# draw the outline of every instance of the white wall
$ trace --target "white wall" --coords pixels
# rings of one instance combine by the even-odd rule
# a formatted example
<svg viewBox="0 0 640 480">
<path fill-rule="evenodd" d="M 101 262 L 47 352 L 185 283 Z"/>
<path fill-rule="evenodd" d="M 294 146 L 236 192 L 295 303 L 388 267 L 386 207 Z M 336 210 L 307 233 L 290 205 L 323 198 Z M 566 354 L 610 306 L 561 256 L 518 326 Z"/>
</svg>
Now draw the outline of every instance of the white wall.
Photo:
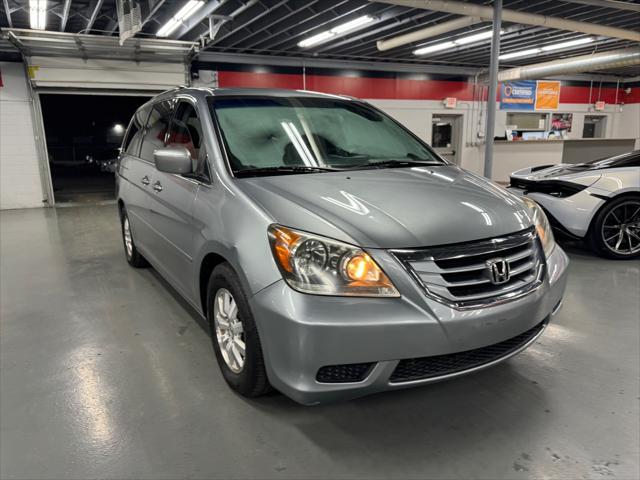
<svg viewBox="0 0 640 480">
<path fill-rule="evenodd" d="M 613 134 L 615 138 L 637 138 L 640 142 L 640 104 L 631 104 L 622 106 L 622 111 L 616 115 Z"/>
<path fill-rule="evenodd" d="M 0 209 L 38 207 L 43 206 L 43 195 L 40 171 L 35 142 L 30 96 L 22 63 L 0 62 L 0 69 L 4 86 L 0 87 Z"/>
<path fill-rule="evenodd" d="M 462 133 L 460 163 L 462 167 L 477 172 L 481 172 L 482 168 L 481 158 L 478 152 L 478 148 L 472 144 L 478 142 L 477 133 L 477 126 L 478 112 L 471 113 L 471 102 L 458 101 L 458 109 L 444 109 L 441 101 L 421 100 L 367 100 L 372 104 L 379 108 L 397 120 L 419 137 L 426 142 L 431 143 L 432 127 L 432 117 L 440 115 L 450 115 L 455 114 L 462 115 Z"/>
<path fill-rule="evenodd" d="M 440 101 L 409 100 L 367 100 L 372 104 L 383 110 L 408 128 L 423 140 L 431 143 L 431 134 L 432 116 L 440 114 L 461 114 L 463 118 L 463 143 L 461 155 L 461 167 L 482 174 L 484 159 L 484 139 L 478 136 L 478 132 L 484 132 L 484 126 L 478 126 L 480 115 L 478 110 L 471 112 L 471 102 L 458 102 L 458 109 L 444 109 Z M 557 113 L 573 113 L 572 131 L 567 135 L 571 139 L 581 139 L 582 135 L 585 115 L 603 115 L 607 117 L 605 138 L 633 138 L 638 139 L 636 143 L 640 145 L 640 104 L 625 105 L 622 109 L 615 105 L 607 105 L 603 112 L 594 112 L 589 104 L 560 104 Z M 494 158 L 493 179 L 501 181 L 506 181 L 510 172 L 529 166 L 558 163 L 562 162 L 562 143 L 527 145 L 520 148 L 497 143 L 494 148 Z M 507 111 L 499 109 L 496 113 L 495 132 L 496 137 L 504 135 L 506 123 Z"/>
</svg>

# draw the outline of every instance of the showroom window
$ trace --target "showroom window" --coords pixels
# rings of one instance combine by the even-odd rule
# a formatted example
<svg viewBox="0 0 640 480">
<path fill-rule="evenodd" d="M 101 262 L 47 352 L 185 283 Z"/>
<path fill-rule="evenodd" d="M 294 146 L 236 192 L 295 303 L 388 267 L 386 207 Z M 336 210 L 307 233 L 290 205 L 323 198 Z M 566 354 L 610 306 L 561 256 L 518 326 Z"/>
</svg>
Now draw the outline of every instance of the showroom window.
<svg viewBox="0 0 640 480">
<path fill-rule="evenodd" d="M 533 113 L 507 112 L 507 122 L 506 120 L 507 128 L 514 130 L 546 130 L 547 114 Z"/>
<path fill-rule="evenodd" d="M 172 121 L 167 142 L 167 146 L 180 145 L 185 146 L 189 151 L 193 162 L 193 171 L 196 176 L 208 176 L 206 164 L 206 150 L 203 145 L 202 138 L 202 127 L 196 111 L 193 105 L 186 101 L 181 101 L 177 107 L 175 115 Z"/>
<path fill-rule="evenodd" d="M 140 158 L 147 161 L 154 162 L 154 158 L 153 154 L 155 150 L 164 147 L 165 138 L 171 117 L 172 107 L 172 102 L 168 101 L 163 101 L 154 105 L 148 120 L 143 139 L 140 154 Z"/>
</svg>

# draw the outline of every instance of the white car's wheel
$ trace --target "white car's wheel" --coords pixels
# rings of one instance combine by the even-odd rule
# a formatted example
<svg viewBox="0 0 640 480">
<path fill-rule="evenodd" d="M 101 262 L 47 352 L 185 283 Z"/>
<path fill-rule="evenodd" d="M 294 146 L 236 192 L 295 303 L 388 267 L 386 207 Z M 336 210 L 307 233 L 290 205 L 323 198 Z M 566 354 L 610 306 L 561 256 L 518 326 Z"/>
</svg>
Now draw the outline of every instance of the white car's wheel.
<svg viewBox="0 0 640 480">
<path fill-rule="evenodd" d="M 617 259 L 627 259 L 640 257 L 640 196 L 626 196 L 614 200 L 605 205 L 598 213 L 593 222 L 589 237 L 592 248 L 604 256 Z"/>
</svg>

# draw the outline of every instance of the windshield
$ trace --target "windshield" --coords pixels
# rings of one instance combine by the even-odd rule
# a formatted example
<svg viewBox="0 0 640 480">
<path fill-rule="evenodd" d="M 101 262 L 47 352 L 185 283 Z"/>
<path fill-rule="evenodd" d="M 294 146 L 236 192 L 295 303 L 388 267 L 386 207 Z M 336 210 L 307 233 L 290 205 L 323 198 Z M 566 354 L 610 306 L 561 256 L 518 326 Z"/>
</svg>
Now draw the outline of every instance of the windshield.
<svg viewBox="0 0 640 480">
<path fill-rule="evenodd" d="M 594 170 L 608 168 L 640 166 L 640 150 L 627 153 L 608 158 L 600 159 L 578 164 L 569 168 L 585 170 Z"/>
<path fill-rule="evenodd" d="M 312 173 L 348 169 L 387 168 L 407 166 L 415 164 L 445 164 L 442 160 L 426 146 L 389 118 L 375 110 L 355 101 L 328 98 L 226 97 L 211 98 L 212 109 L 216 118 L 232 170 L 241 176 L 246 173 L 270 175 L 292 173 Z"/>
</svg>

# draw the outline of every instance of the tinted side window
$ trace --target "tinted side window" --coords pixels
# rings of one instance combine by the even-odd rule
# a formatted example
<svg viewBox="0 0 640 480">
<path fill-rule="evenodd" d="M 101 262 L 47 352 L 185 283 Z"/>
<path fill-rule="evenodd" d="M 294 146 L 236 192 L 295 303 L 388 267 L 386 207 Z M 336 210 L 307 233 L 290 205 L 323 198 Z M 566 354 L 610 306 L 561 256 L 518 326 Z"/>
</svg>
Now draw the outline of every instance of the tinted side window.
<svg viewBox="0 0 640 480">
<path fill-rule="evenodd" d="M 150 109 L 148 107 L 137 110 L 130 123 L 123 145 L 123 151 L 130 155 L 137 156 L 140 148 L 144 131 L 143 131 Z"/>
<path fill-rule="evenodd" d="M 154 163 L 153 155 L 154 151 L 165 146 L 164 142 L 168 128 L 172 110 L 172 103 L 169 101 L 162 101 L 154 105 L 149 117 L 144 133 L 140 154 L 140 158 Z"/>
<path fill-rule="evenodd" d="M 183 101 L 178 104 L 171 126 L 168 138 L 167 145 L 180 145 L 186 147 L 189 151 L 191 155 L 194 175 L 207 175 L 206 160 L 206 151 L 203 142 L 201 124 L 194 107 L 190 102 Z"/>
</svg>

